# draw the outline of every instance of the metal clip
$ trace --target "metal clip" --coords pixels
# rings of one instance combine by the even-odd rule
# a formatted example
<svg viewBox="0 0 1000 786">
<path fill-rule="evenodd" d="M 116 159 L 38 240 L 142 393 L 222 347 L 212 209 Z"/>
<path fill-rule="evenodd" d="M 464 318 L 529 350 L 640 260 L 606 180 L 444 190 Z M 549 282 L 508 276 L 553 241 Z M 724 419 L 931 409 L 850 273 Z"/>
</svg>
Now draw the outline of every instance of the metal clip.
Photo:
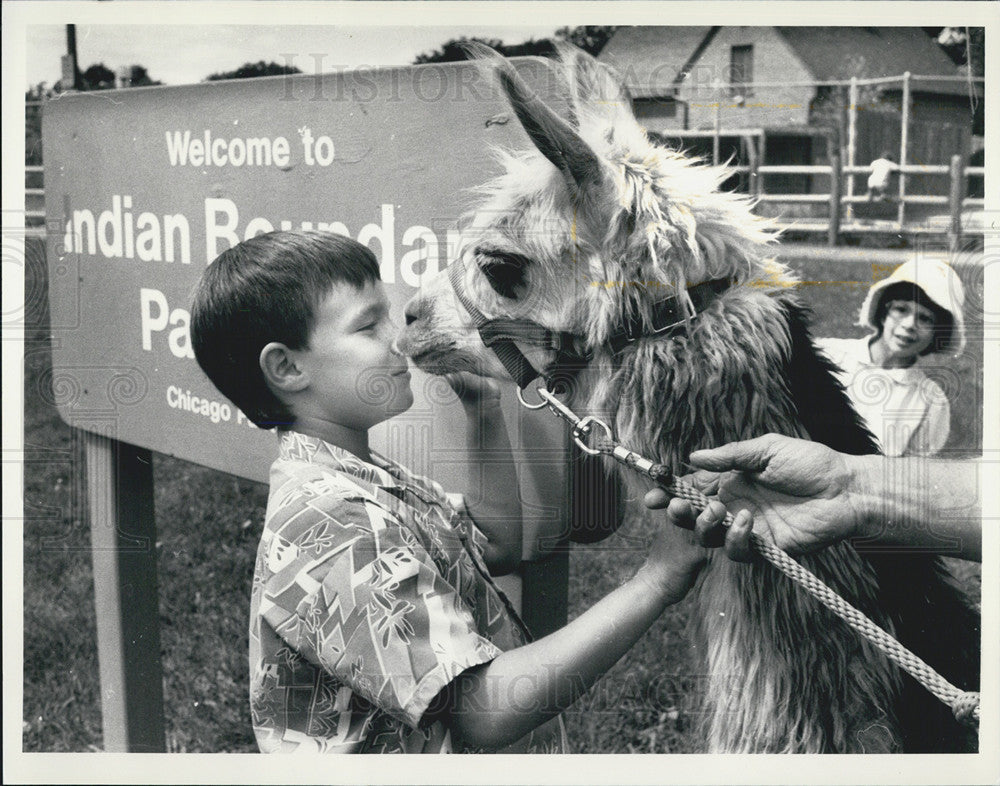
<svg viewBox="0 0 1000 786">
<path fill-rule="evenodd" d="M 541 400 L 538 404 L 529 404 L 525 399 L 521 388 L 517 388 L 516 395 L 522 406 L 529 410 L 538 410 L 544 408 L 548 403 L 542 393 L 550 395 L 544 387 L 544 383 L 542 387 L 536 388 L 536 393 L 540 396 Z"/>
<path fill-rule="evenodd" d="M 553 413 L 567 421 L 575 427 L 580 423 L 580 418 L 565 404 L 558 399 L 557 397 L 546 388 L 537 390 L 539 395 L 550 407 Z"/>
<path fill-rule="evenodd" d="M 572 435 L 575 442 L 580 449 L 590 455 L 597 455 L 613 452 L 609 447 L 595 449 L 586 444 L 585 437 L 591 433 L 593 425 L 603 430 L 608 442 L 613 443 L 613 437 L 611 427 L 603 421 L 593 416 L 587 416 L 581 419 L 576 413 L 543 386 L 536 391 L 542 400 L 542 406 L 548 404 L 553 413 L 572 424 Z M 524 402 L 519 389 L 518 395 L 524 405 L 531 409 L 539 409 L 540 405 L 529 405 Z"/>
<path fill-rule="evenodd" d="M 592 416 L 587 416 L 578 422 L 574 427 L 572 432 L 574 440 L 577 445 L 581 450 L 590 455 L 598 455 L 611 452 L 609 448 L 597 449 L 589 447 L 582 438 L 591 432 L 591 427 L 596 426 L 604 430 L 607 441 L 613 441 L 612 432 L 610 426 L 603 421 Z"/>
</svg>

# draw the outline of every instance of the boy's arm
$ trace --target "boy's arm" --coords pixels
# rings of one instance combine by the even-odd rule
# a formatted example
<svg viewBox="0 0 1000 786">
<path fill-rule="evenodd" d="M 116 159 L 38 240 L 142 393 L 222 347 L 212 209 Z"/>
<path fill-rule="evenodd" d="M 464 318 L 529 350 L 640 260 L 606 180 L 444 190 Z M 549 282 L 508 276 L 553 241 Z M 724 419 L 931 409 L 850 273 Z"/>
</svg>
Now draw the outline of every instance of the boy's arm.
<svg viewBox="0 0 1000 786">
<path fill-rule="evenodd" d="M 446 377 L 461 401 L 467 418 L 466 445 L 471 460 L 465 465 L 466 477 L 463 489 L 466 493 L 466 507 L 470 516 L 489 541 L 484 554 L 485 562 L 494 576 L 513 572 L 521 561 L 523 524 L 518 481 L 509 436 L 500 406 L 500 392 L 495 382 L 469 374 L 455 374 Z"/>
<path fill-rule="evenodd" d="M 441 697 L 446 722 L 463 744 L 493 749 L 512 743 L 567 708 L 626 653 L 667 606 L 680 600 L 688 592 L 704 563 L 706 551 L 692 545 L 686 532 L 679 538 L 669 532 L 673 527 L 661 526 L 647 560 L 635 576 L 564 627 L 535 642 L 503 653 L 488 663 L 468 669 L 456 678 Z"/>
</svg>

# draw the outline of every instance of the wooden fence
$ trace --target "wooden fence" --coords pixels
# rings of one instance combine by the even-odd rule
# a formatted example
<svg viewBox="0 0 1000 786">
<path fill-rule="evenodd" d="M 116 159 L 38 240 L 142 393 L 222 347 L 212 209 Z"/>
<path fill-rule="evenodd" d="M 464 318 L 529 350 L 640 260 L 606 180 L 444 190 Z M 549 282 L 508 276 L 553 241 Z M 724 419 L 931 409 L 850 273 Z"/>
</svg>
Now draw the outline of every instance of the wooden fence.
<svg viewBox="0 0 1000 786">
<path fill-rule="evenodd" d="M 25 194 L 25 207 L 26 229 L 28 233 L 34 235 L 41 234 L 39 230 L 44 230 L 45 216 L 44 188 L 43 184 L 44 174 L 44 167 L 40 165 L 26 165 L 25 170 L 26 179 Z"/>
<path fill-rule="evenodd" d="M 777 222 L 781 228 L 798 232 L 826 233 L 829 246 L 837 246 L 843 233 L 922 234 L 945 234 L 951 246 L 957 245 L 963 233 L 962 215 L 965 210 L 983 208 L 985 199 L 964 196 L 969 176 L 984 176 L 984 167 L 963 166 L 960 154 L 952 156 L 950 165 L 906 165 L 895 167 L 902 184 L 900 196 L 894 196 L 891 203 L 898 206 L 897 219 L 857 221 L 852 206 L 871 202 L 867 195 L 856 195 L 844 186 L 851 182 L 853 175 L 865 175 L 870 172 L 867 166 L 841 166 L 839 156 L 833 155 L 829 165 L 763 166 L 733 166 L 736 172 L 748 172 L 750 181 L 750 194 L 761 203 L 805 204 L 812 203 L 827 203 L 829 207 L 826 217 Z M 791 174 L 822 175 L 829 178 L 829 191 L 825 193 L 791 194 L 774 194 L 763 192 L 763 177 L 768 174 Z M 941 174 L 949 176 L 949 195 L 921 195 L 904 193 L 907 178 Z M 948 220 L 944 226 L 907 222 L 906 205 L 921 205 L 940 206 L 947 212 Z"/>
<path fill-rule="evenodd" d="M 796 232 L 826 234 L 829 245 L 838 245 L 842 234 L 853 233 L 922 235 L 945 235 L 953 248 L 963 233 L 963 211 L 983 208 L 985 199 L 966 197 L 968 177 L 984 176 L 984 167 L 963 166 L 961 155 L 953 155 L 949 164 L 926 165 L 910 163 L 913 88 L 927 90 L 927 85 L 956 83 L 968 84 L 969 96 L 981 96 L 986 82 L 983 77 L 922 75 L 906 72 L 896 76 L 801 82 L 755 82 L 744 85 L 751 89 L 789 87 L 841 88 L 847 92 L 847 122 L 845 148 L 830 156 L 830 163 L 823 165 L 761 165 L 765 132 L 762 128 L 723 129 L 721 119 L 721 105 L 731 86 L 719 84 L 714 128 L 696 130 L 664 128 L 655 133 L 666 138 L 712 138 L 712 163 L 721 164 L 720 137 L 738 137 L 748 141 L 756 140 L 760 150 L 752 143 L 747 146 L 747 163 L 730 168 L 736 173 L 747 175 L 749 193 L 762 204 L 829 204 L 826 214 L 793 220 L 778 220 L 778 227 Z M 895 213 L 894 219 L 857 220 L 855 206 L 870 202 L 867 194 L 855 194 L 855 175 L 869 175 L 869 166 L 857 166 L 859 96 L 861 88 L 900 90 L 899 116 L 898 165 L 893 169 L 899 178 L 892 198 L 878 203 Z M 821 175 L 830 179 L 827 193 L 770 193 L 763 187 L 766 175 Z M 948 194 L 910 194 L 908 187 L 913 178 L 948 175 Z M 947 219 L 929 224 L 913 221 L 913 211 L 907 217 L 907 206 L 940 206 Z"/>
</svg>

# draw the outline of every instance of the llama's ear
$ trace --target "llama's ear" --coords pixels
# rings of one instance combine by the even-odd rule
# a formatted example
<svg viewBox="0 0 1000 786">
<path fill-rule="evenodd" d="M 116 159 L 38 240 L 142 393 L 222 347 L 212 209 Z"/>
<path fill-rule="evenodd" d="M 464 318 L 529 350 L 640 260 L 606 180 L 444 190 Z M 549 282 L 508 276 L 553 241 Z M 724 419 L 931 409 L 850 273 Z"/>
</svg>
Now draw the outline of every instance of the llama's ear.
<svg viewBox="0 0 1000 786">
<path fill-rule="evenodd" d="M 468 56 L 470 60 L 477 61 L 485 61 L 491 63 L 504 59 L 503 55 L 496 50 L 486 44 L 474 39 L 470 39 L 459 42 L 459 46 Z"/>
<path fill-rule="evenodd" d="M 521 124 L 540 152 L 559 169 L 572 187 L 584 189 L 602 182 L 604 169 L 601 159 L 578 133 L 574 128 L 537 97 L 506 59 L 490 57 L 490 61 L 496 71 L 500 84 Z"/>
<path fill-rule="evenodd" d="M 561 42 L 555 44 L 559 57 L 564 66 L 573 101 L 579 118 L 578 127 L 591 126 L 602 129 L 610 142 L 616 133 L 627 133 L 638 126 L 635 120 L 630 96 L 621 77 L 613 68 L 573 45 Z"/>
<path fill-rule="evenodd" d="M 560 60 L 564 64 L 575 102 L 579 105 L 591 103 L 620 105 L 624 110 L 630 112 L 630 99 L 621 79 L 615 70 L 574 45 L 559 41 L 555 46 Z"/>
</svg>

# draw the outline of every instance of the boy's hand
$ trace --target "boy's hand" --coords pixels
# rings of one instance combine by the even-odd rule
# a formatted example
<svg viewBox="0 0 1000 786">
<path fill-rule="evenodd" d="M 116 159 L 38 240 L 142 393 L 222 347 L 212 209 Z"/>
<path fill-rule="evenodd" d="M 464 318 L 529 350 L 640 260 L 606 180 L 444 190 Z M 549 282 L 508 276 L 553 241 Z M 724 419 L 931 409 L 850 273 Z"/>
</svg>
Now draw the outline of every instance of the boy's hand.
<svg viewBox="0 0 1000 786">
<path fill-rule="evenodd" d="M 691 588 L 708 558 L 708 549 L 699 546 L 695 534 L 685 530 L 672 518 L 677 511 L 668 510 L 667 521 L 661 521 L 659 516 L 652 518 L 658 525 L 645 562 L 636 575 L 646 582 L 668 602 L 675 602 L 684 597 Z"/>
<path fill-rule="evenodd" d="M 646 495 L 645 504 L 654 509 L 666 506 L 667 525 L 691 530 L 695 541 L 709 548 L 723 547 L 728 557 L 736 561 L 749 562 L 759 559 L 751 546 L 750 537 L 755 523 L 749 510 L 744 509 L 737 512 L 730 527 L 724 525 L 726 507 L 717 500 L 712 500 L 699 514 L 688 501 L 678 498 L 669 498 L 662 489 L 655 489 Z"/>
<path fill-rule="evenodd" d="M 466 495 L 466 505 L 469 515 L 488 539 L 485 555 L 487 565 L 495 576 L 509 573 L 520 563 L 523 549 L 523 526 L 521 505 L 518 492 L 518 479 L 508 432 L 500 403 L 500 387 L 496 381 L 467 372 L 443 375 L 462 403 L 466 422 L 466 445 L 468 459 L 463 470 L 466 479 L 459 487 Z"/>
<path fill-rule="evenodd" d="M 466 372 L 455 372 L 443 376 L 464 406 L 473 405 L 482 403 L 491 404 L 500 404 L 500 388 L 498 383 L 493 379 Z"/>
</svg>

